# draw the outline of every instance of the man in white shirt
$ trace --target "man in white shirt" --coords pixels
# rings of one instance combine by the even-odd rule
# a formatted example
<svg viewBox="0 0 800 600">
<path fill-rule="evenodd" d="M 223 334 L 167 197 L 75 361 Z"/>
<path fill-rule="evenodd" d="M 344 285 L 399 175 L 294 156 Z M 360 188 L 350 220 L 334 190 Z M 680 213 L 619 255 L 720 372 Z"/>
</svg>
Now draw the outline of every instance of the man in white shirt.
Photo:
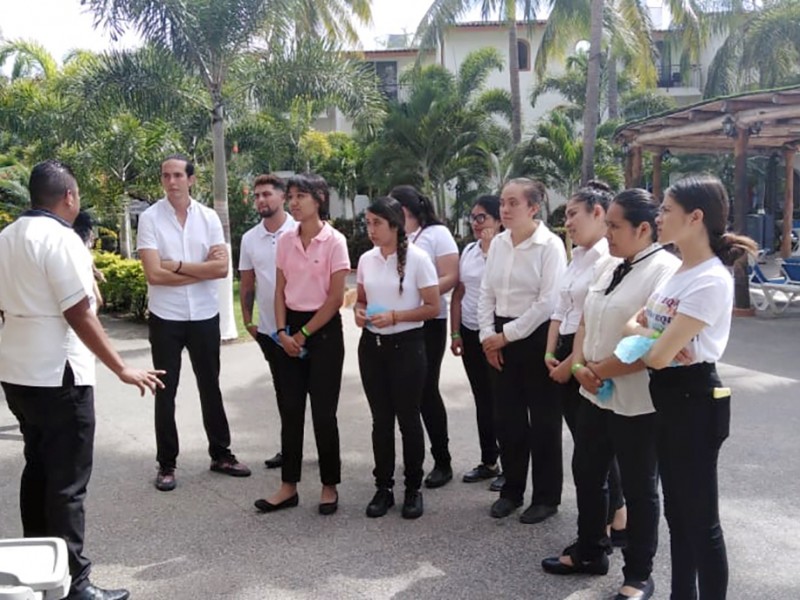
<svg viewBox="0 0 800 600">
<path fill-rule="evenodd" d="M 210 470 L 237 477 L 248 477 L 251 471 L 230 452 L 230 432 L 219 385 L 220 345 L 218 279 L 226 277 L 228 270 L 228 254 L 220 220 L 214 211 L 191 198 L 190 189 L 195 181 L 193 163 L 185 156 L 175 155 L 166 158 L 161 165 L 161 180 L 166 196 L 145 211 L 139 218 L 137 246 L 148 285 L 149 335 L 154 366 L 165 371 L 164 388 L 156 393 L 155 418 L 158 470 L 155 485 L 159 491 L 171 491 L 176 487 L 175 470 L 179 448 L 175 414 L 175 400 L 181 367 L 181 353 L 187 348 L 197 383 L 211 460 Z"/>
<path fill-rule="evenodd" d="M 24 537 L 61 537 L 67 544 L 71 586 L 68 600 L 126 600 L 130 594 L 125 590 L 103 590 L 89 581 L 91 562 L 83 554 L 85 519 L 83 504 L 92 469 L 95 422 L 94 405 L 95 355 L 124 382 L 138 387 L 142 393 L 160 386 L 159 372 L 128 368 L 113 348 L 94 311 L 92 256 L 71 227 L 80 209 L 79 187 L 69 167 L 50 159 L 33 167 L 29 184 L 32 208 L 0 233 L 0 316 L 5 323 L 0 344 L 0 379 L 9 408 L 19 422 L 24 441 L 25 466 L 21 480 L 20 501 Z"/>
<path fill-rule="evenodd" d="M 241 241 L 239 268 L 240 272 L 240 301 L 244 323 L 249 333 L 259 344 L 269 366 L 279 408 L 281 393 L 279 383 L 279 373 L 276 361 L 283 350 L 272 337 L 276 330 L 274 301 L 277 272 L 275 256 L 278 238 L 285 232 L 295 228 L 297 223 L 285 210 L 285 182 L 274 174 L 258 175 L 254 183 L 254 197 L 255 207 L 263 220 L 244 234 Z M 268 469 L 282 467 L 282 453 L 278 453 L 264 462 Z M 258 308 L 258 324 L 253 323 L 254 300 Z"/>
</svg>

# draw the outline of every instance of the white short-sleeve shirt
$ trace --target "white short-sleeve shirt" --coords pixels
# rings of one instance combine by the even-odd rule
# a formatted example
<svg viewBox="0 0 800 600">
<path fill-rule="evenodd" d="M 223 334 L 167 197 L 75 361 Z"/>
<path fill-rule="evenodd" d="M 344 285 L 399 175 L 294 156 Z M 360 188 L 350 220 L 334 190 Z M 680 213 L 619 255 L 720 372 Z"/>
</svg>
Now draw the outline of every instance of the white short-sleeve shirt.
<svg viewBox="0 0 800 600">
<path fill-rule="evenodd" d="M 240 271 L 253 270 L 255 274 L 256 292 L 256 300 L 258 308 L 259 321 L 257 329 L 261 334 L 270 335 L 276 331 L 274 301 L 277 275 L 276 256 L 277 241 L 283 233 L 292 230 L 296 227 L 296 222 L 288 213 L 284 222 L 274 233 L 268 231 L 262 221 L 245 233 L 241 241 L 239 267 Z"/>
<path fill-rule="evenodd" d="M 733 277 L 717 256 L 689 269 L 676 273 L 659 287 L 651 296 L 646 305 L 646 314 L 650 329 L 664 331 L 678 313 L 701 321 L 707 325 L 690 343 L 690 348 L 693 358 L 693 364 L 705 362 L 713 363 L 719 361 L 726 348 L 729 337 L 731 324 L 734 292 Z"/>
<path fill-rule="evenodd" d="M 460 259 L 459 272 L 459 278 L 464 287 L 464 294 L 461 301 L 461 324 L 466 328 L 472 331 L 479 331 L 478 306 L 480 294 L 480 288 L 486 264 L 486 256 L 478 242 L 474 242 L 465 247 Z"/>
<path fill-rule="evenodd" d="M 211 209 L 191 198 L 186 221 L 183 227 L 179 223 L 175 209 L 165 197 L 139 215 L 137 250 L 156 250 L 162 260 L 168 260 L 201 263 L 206 261 L 211 247 L 226 244 L 219 216 Z M 165 286 L 148 284 L 148 307 L 151 312 L 162 319 L 178 321 L 193 321 L 210 319 L 219 313 L 218 289 L 220 283 L 216 280 L 206 280 L 182 286 Z"/>
<path fill-rule="evenodd" d="M 448 227 L 440 224 L 432 225 L 419 229 L 415 232 L 408 234 L 410 241 L 418 247 L 426 252 L 433 262 L 435 267 L 438 258 L 449 255 L 458 254 L 458 247 Z M 447 299 L 442 295 L 440 298 L 440 312 L 436 319 L 447 319 L 448 311 Z"/>
<path fill-rule="evenodd" d="M 95 358 L 69 326 L 62 314 L 87 296 L 93 309 L 95 305 L 91 254 L 69 224 L 54 216 L 23 216 L 0 232 L 0 310 L 4 313 L 5 323 L 0 340 L 0 380 L 13 384 L 37 387 L 61 387 L 67 361 L 73 372 L 76 385 L 95 385 Z"/>
<path fill-rule="evenodd" d="M 400 280 L 397 270 L 397 254 L 393 253 L 387 257 L 383 256 L 380 249 L 376 247 L 362 255 L 359 260 L 357 272 L 357 283 L 364 287 L 368 304 L 366 308 L 382 312 L 392 310 L 400 311 L 417 309 L 423 302 L 419 290 L 438 285 L 438 276 L 432 261 L 426 253 L 410 243 L 407 250 L 402 294 L 399 289 Z M 368 323 L 367 327 L 371 332 L 388 335 L 422 327 L 424 322 L 404 322 L 391 326 L 378 329 Z"/>
</svg>

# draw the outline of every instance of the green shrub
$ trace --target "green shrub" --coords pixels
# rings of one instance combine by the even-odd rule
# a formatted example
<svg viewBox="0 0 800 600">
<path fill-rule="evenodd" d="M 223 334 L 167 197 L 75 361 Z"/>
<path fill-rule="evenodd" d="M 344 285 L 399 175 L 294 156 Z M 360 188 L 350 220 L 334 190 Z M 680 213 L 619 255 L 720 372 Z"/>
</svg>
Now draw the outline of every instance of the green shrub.
<svg viewBox="0 0 800 600">
<path fill-rule="evenodd" d="M 11 224 L 15 219 L 7 212 L 0 210 L 0 230 L 4 229 L 7 226 Z"/>
<path fill-rule="evenodd" d="M 144 319 L 147 306 L 147 286 L 141 262 L 133 259 L 124 259 L 113 253 L 101 251 L 94 252 L 95 264 L 105 277 L 107 281 L 98 283 L 104 300 L 103 310 L 129 314 L 138 319 Z"/>
<path fill-rule="evenodd" d="M 337 218 L 332 221 L 332 226 L 342 233 L 346 237 L 351 268 L 356 268 L 361 255 L 373 248 L 373 244 L 367 234 L 365 218 L 363 213 L 357 216 L 355 220 L 351 219 Z"/>
<path fill-rule="evenodd" d="M 98 237 L 101 250 L 110 253 L 117 251 L 118 247 L 118 236 L 116 232 L 106 227 L 100 226 L 98 228 Z"/>
</svg>

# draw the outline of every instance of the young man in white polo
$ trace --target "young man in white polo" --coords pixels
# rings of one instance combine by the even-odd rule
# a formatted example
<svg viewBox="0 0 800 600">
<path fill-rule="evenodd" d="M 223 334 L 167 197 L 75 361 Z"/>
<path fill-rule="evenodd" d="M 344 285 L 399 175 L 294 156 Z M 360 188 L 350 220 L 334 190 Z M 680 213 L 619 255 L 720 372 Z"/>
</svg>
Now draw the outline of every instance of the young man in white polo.
<svg viewBox="0 0 800 600">
<path fill-rule="evenodd" d="M 161 180 L 166 196 L 145 211 L 139 218 L 137 247 L 148 284 L 149 334 L 154 367 L 165 370 L 164 388 L 156 393 L 155 418 L 158 470 L 155 485 L 159 491 L 171 491 L 176 487 L 175 470 L 179 447 L 175 415 L 175 400 L 181 367 L 181 355 L 184 348 L 188 350 L 198 388 L 212 471 L 238 477 L 248 477 L 251 471 L 236 459 L 230 449 L 230 432 L 219 385 L 220 347 L 218 280 L 226 277 L 228 270 L 228 252 L 217 213 L 190 197 L 190 190 L 195 181 L 193 163 L 185 156 L 174 154 L 161 163 Z"/>
<path fill-rule="evenodd" d="M 85 525 L 84 502 L 92 469 L 95 422 L 94 404 L 95 356 L 124 382 L 138 387 L 143 394 L 160 386 L 159 372 L 128 368 L 112 346 L 96 315 L 91 254 L 71 226 L 80 210 L 79 187 L 69 167 L 50 159 L 33 167 L 29 183 L 32 208 L 0 233 L 0 316 L 4 323 L 0 345 L 0 377 L 7 404 L 19 422 L 24 441 L 25 466 L 20 486 L 20 505 L 24 537 L 59 537 L 66 541 L 71 584 L 68 600 L 126 600 L 130 594 L 125 590 L 105 590 L 90 583 L 91 561 L 83 555 Z"/>
<path fill-rule="evenodd" d="M 239 266 L 240 276 L 240 302 L 244 321 L 249 333 L 259 344 L 270 368 L 278 406 L 281 406 L 280 398 L 279 373 L 276 362 L 283 350 L 271 336 L 276 333 L 275 311 L 274 306 L 277 271 L 275 256 L 278 238 L 284 233 L 297 227 L 297 223 L 285 210 L 285 181 L 273 174 L 262 174 L 255 179 L 253 189 L 255 207 L 262 219 L 259 223 L 244 234 L 241 241 Z M 275 456 L 264 461 L 267 468 L 278 468 L 282 466 L 282 455 L 279 451 Z M 258 308 L 258 324 L 253 322 L 254 301 Z"/>
</svg>

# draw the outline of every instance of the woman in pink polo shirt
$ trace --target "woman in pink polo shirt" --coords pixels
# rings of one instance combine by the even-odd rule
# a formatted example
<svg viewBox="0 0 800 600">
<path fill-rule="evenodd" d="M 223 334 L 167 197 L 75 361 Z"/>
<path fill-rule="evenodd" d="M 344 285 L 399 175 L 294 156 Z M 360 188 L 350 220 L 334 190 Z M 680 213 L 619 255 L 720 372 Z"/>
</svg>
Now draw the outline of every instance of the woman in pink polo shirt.
<svg viewBox="0 0 800 600">
<path fill-rule="evenodd" d="M 255 507 L 263 513 L 298 506 L 297 484 L 300 480 L 305 416 L 306 396 L 310 396 L 310 400 L 322 485 L 319 512 L 324 515 L 334 514 L 338 507 L 338 495 L 336 487 L 340 480 L 341 467 L 337 413 L 344 357 L 344 344 L 341 319 L 339 311 L 343 301 L 345 278 L 351 267 L 345 237 L 324 221 L 328 214 L 329 194 L 327 183 L 319 175 L 303 174 L 288 179 L 287 192 L 290 212 L 299 225 L 296 230 L 285 233 L 278 241 L 276 254 L 277 272 L 275 299 L 275 315 L 279 340 L 285 352 L 278 366 L 282 375 L 283 397 L 278 401 L 282 424 L 281 439 L 283 459 L 281 488 L 269 498 L 256 500 Z"/>
</svg>

